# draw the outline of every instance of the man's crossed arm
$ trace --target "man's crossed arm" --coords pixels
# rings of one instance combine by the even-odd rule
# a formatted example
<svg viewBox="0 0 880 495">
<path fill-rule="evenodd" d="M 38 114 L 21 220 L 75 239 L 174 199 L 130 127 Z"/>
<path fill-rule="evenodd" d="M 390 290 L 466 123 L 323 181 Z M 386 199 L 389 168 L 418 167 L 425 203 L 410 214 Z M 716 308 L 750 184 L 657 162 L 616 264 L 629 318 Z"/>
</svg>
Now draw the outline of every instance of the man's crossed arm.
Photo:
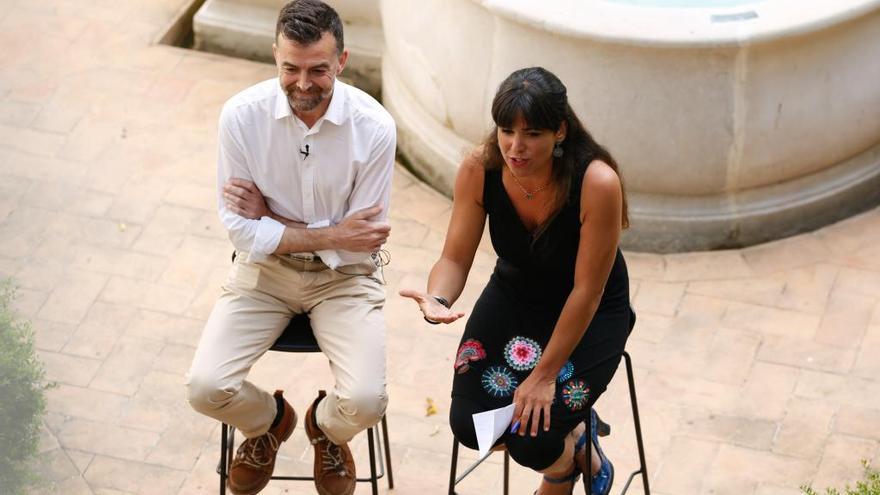
<svg viewBox="0 0 880 495">
<path fill-rule="evenodd" d="M 261 192 L 253 182 L 243 179 L 232 178 L 224 184 L 223 191 L 224 202 L 228 210 L 244 218 L 257 219 L 267 216 L 285 225 L 285 229 L 277 249 L 273 254 L 282 254 L 315 251 L 330 249 L 357 252 L 375 252 L 385 243 L 390 232 L 390 227 L 387 223 L 370 221 L 382 211 L 382 207 L 378 205 L 355 212 L 342 220 L 339 224 L 322 228 L 307 228 L 307 224 L 283 217 L 269 209 Z"/>
</svg>

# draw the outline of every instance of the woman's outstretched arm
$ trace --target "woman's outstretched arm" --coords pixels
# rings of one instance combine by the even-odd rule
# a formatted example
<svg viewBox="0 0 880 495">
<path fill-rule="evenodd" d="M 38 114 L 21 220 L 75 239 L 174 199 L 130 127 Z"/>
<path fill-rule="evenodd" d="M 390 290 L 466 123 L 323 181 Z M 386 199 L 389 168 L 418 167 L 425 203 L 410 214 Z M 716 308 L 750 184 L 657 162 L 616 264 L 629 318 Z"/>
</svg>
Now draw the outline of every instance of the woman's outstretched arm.
<svg viewBox="0 0 880 495">
<path fill-rule="evenodd" d="M 450 323 L 463 316 L 462 312 L 452 311 L 441 302 L 446 301 L 451 306 L 462 292 L 484 229 L 486 214 L 482 204 L 484 169 L 478 157 L 478 152 L 474 152 L 464 160 L 458 171 L 454 188 L 452 213 L 442 253 L 430 272 L 426 292 L 407 289 L 400 290 L 400 295 L 414 299 L 427 319 L 433 322 Z"/>
</svg>

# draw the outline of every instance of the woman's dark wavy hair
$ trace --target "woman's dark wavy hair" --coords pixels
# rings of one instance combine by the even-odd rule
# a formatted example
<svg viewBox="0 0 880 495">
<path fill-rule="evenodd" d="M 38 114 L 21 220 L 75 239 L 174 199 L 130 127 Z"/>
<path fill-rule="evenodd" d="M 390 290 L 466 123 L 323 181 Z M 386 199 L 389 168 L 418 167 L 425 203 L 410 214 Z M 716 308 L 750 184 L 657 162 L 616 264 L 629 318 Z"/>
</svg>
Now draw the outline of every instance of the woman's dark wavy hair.
<svg viewBox="0 0 880 495">
<path fill-rule="evenodd" d="M 493 100 L 491 112 L 495 125 L 484 140 L 482 161 L 486 169 L 499 169 L 505 164 L 499 149 L 497 128 L 511 128 L 520 115 L 530 128 L 557 131 L 564 120 L 568 126 L 566 136 L 561 145 L 564 152 L 562 157 L 554 157 L 551 179 L 557 186 L 556 207 L 561 207 L 568 199 L 570 189 L 577 172 L 584 169 L 593 160 L 599 159 L 611 166 L 620 179 L 622 189 L 623 183 L 618 164 L 607 150 L 596 142 L 585 128 L 568 103 L 566 86 L 552 73 L 541 67 L 531 67 L 515 71 L 501 83 Z M 623 189 L 622 227 L 626 229 L 629 225 L 626 195 Z"/>
</svg>

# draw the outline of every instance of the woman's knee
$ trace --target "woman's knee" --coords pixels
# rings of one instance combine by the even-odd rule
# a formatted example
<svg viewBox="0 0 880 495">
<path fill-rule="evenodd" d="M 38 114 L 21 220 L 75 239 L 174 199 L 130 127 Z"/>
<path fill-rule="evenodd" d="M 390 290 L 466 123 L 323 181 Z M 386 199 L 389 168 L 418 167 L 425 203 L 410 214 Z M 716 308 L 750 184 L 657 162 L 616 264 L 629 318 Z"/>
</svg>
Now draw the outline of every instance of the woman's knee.
<svg viewBox="0 0 880 495">
<path fill-rule="evenodd" d="M 459 405 L 453 400 L 449 418 L 450 428 L 455 438 L 463 445 L 471 449 L 477 450 L 478 446 L 474 429 L 472 417 L 473 412 L 469 409 L 464 408 Z"/>
<path fill-rule="evenodd" d="M 564 439 L 557 435 L 540 432 L 536 437 L 529 436 L 509 435 L 506 441 L 507 450 L 514 461 L 521 465 L 537 471 L 542 471 L 554 464 L 564 451 Z"/>
</svg>

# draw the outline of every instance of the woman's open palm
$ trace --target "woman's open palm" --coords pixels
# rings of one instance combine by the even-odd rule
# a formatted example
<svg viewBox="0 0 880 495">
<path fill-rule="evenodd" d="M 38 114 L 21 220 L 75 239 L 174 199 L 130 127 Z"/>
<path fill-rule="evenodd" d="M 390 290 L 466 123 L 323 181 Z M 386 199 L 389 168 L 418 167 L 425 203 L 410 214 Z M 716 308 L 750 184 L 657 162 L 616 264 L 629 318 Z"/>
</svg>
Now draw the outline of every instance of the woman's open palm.
<svg viewBox="0 0 880 495">
<path fill-rule="evenodd" d="M 403 289 L 398 292 L 401 296 L 415 300 L 418 304 L 420 309 L 427 320 L 438 323 L 451 323 L 464 316 L 463 312 L 454 311 L 446 307 L 431 296 L 423 292 L 409 289 Z"/>
</svg>

